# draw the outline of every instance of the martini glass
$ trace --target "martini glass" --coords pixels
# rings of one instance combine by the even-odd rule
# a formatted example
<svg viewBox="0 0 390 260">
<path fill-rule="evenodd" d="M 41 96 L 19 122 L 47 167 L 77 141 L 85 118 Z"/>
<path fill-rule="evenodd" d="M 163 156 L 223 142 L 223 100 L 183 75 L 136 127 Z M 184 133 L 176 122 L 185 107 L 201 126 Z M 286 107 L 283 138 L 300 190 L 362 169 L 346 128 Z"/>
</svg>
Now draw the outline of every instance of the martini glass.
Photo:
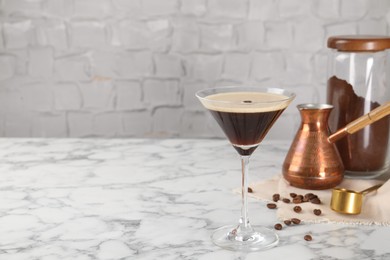
<svg viewBox="0 0 390 260">
<path fill-rule="evenodd" d="M 267 249 L 277 245 L 279 238 L 273 230 L 263 227 L 252 228 L 248 218 L 247 201 L 247 194 L 248 184 L 247 182 L 249 158 L 261 142 L 277 119 L 294 98 L 295 94 L 282 89 L 274 88 L 243 87 L 238 86 L 236 87 L 221 87 L 202 90 L 195 94 L 204 107 L 208 109 L 221 128 L 232 145 L 239 154 L 241 159 L 242 169 L 242 179 L 241 192 L 242 201 L 241 210 L 241 216 L 238 223 L 234 225 L 224 226 L 214 231 L 211 237 L 213 243 L 223 248 L 238 251 L 254 251 Z"/>
</svg>

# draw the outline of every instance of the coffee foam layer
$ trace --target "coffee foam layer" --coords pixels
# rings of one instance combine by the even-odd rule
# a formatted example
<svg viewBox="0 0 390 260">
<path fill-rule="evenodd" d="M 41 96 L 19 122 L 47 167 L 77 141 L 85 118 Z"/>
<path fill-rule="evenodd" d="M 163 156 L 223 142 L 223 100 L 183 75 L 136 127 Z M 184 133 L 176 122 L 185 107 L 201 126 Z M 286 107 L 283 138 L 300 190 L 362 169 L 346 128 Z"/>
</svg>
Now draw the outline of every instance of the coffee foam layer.
<svg viewBox="0 0 390 260">
<path fill-rule="evenodd" d="M 238 113 L 254 113 L 274 111 L 284 109 L 288 106 L 291 101 L 287 96 L 279 94 L 271 93 L 247 92 L 231 92 L 227 93 L 222 93 L 210 95 L 200 100 L 207 109 L 217 111 L 223 112 Z"/>
</svg>

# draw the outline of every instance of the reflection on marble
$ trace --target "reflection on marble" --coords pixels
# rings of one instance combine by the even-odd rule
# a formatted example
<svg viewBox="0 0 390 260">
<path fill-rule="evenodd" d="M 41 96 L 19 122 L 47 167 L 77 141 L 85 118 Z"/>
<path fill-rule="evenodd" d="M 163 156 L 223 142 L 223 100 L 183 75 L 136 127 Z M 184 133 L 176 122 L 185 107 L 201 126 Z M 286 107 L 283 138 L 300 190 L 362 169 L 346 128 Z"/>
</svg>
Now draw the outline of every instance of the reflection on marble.
<svg viewBox="0 0 390 260">
<path fill-rule="evenodd" d="M 386 227 L 324 224 L 303 224 L 278 231 L 281 240 L 279 246 L 268 251 L 248 253 L 231 252 L 217 248 L 210 241 L 209 236 L 213 229 L 224 224 L 235 223 L 239 216 L 240 197 L 232 193 L 232 189 L 240 185 L 240 164 L 237 155 L 225 140 L 179 140 L 101 139 L 0 139 L 0 259 L 15 260 L 43 260 L 142 259 L 244 259 L 248 260 L 255 259 L 390 259 L 390 229 Z M 264 143 L 254 154 L 251 164 L 251 181 L 257 181 L 278 174 L 289 143 L 272 141 Z M 275 212 L 266 208 L 263 202 L 250 200 L 249 213 L 252 223 L 272 227 L 277 221 Z M 302 238 L 309 233 L 314 237 L 309 243 Z"/>
</svg>

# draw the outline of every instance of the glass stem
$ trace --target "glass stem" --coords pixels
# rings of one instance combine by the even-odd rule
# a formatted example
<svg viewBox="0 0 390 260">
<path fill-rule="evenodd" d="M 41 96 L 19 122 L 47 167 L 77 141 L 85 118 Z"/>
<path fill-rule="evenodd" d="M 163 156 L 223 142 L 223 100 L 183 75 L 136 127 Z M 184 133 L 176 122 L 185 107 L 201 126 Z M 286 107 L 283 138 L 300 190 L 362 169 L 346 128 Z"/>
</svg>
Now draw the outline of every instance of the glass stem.
<svg viewBox="0 0 390 260">
<path fill-rule="evenodd" d="M 241 193 L 242 197 L 241 214 L 240 223 L 241 228 L 247 229 L 251 227 L 249 223 L 247 206 L 248 190 L 248 182 L 249 164 L 249 160 L 250 156 L 241 156 L 242 172 L 242 189 Z"/>
</svg>

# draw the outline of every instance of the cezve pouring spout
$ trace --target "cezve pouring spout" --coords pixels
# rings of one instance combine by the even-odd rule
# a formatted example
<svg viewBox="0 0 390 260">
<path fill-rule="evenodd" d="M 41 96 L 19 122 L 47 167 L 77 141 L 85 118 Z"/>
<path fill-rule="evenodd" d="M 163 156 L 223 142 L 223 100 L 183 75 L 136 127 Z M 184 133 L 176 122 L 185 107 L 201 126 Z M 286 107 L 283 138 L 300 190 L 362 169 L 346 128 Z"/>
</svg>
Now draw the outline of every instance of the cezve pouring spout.
<svg viewBox="0 0 390 260">
<path fill-rule="evenodd" d="M 390 101 L 376 108 L 370 112 L 362 116 L 351 122 L 344 127 L 328 137 L 328 141 L 331 143 L 334 143 L 348 134 L 352 134 L 356 132 L 366 126 L 373 123 L 390 114 Z"/>
</svg>

